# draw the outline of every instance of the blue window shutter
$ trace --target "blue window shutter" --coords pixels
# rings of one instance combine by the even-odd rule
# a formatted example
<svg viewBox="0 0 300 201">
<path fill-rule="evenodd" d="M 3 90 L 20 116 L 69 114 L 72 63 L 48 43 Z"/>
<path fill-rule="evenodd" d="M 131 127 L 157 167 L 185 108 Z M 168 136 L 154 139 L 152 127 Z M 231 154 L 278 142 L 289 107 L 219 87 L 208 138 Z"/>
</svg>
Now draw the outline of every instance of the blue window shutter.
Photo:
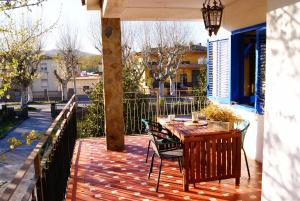
<svg viewBox="0 0 300 201">
<path fill-rule="evenodd" d="M 257 57 L 256 64 L 256 85 L 255 106 L 257 113 L 262 114 L 264 114 L 265 93 L 265 80 L 266 60 L 266 26 L 262 28 L 257 30 L 256 35 L 257 46 L 256 47 L 256 59 Z"/>
<path fill-rule="evenodd" d="M 229 63 L 230 59 L 229 50 L 229 42 L 228 38 L 223 40 L 211 41 L 208 42 L 208 58 L 207 73 L 208 93 L 208 97 L 211 99 L 216 100 L 221 103 L 230 103 L 230 68 Z"/>
</svg>

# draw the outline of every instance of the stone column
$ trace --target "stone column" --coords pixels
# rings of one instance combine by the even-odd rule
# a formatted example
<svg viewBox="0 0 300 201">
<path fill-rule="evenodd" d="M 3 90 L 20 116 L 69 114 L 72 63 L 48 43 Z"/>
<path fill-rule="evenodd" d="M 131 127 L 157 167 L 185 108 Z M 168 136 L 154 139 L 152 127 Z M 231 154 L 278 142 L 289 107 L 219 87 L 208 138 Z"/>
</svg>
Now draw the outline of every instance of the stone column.
<svg viewBox="0 0 300 201">
<path fill-rule="evenodd" d="M 102 34 L 103 56 L 104 97 L 105 128 L 106 139 L 107 143 L 107 149 L 113 151 L 122 151 L 124 148 L 124 129 L 123 106 L 123 95 L 122 76 L 121 53 L 121 35 L 120 18 L 102 18 Z"/>
</svg>

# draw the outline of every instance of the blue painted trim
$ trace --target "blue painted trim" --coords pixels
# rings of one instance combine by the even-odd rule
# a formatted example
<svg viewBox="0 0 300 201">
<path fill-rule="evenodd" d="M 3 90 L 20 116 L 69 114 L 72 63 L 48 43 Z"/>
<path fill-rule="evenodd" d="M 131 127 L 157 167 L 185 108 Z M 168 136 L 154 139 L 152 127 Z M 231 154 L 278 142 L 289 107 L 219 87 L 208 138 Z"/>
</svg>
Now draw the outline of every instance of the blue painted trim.
<svg viewBox="0 0 300 201">
<path fill-rule="evenodd" d="M 242 74 L 240 66 L 243 65 L 242 60 L 240 56 L 242 50 L 241 45 L 241 35 L 237 34 L 233 34 L 231 37 L 231 93 L 230 91 L 231 97 L 231 101 L 237 101 L 241 95 L 242 95 L 240 90 L 239 87 L 243 82 L 243 78 L 242 80 L 240 76 Z"/>
<path fill-rule="evenodd" d="M 266 27 L 266 23 L 263 23 L 255 25 L 252 26 L 239 29 L 232 31 L 232 34 L 239 34 L 252 31 L 257 30 L 261 28 Z"/>
</svg>

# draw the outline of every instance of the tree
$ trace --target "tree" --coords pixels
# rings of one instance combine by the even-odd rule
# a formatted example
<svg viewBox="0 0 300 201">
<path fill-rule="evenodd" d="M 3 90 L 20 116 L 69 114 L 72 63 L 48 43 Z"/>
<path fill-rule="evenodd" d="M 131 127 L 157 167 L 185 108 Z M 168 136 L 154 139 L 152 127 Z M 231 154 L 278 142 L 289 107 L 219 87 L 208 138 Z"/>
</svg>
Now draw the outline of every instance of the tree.
<svg viewBox="0 0 300 201">
<path fill-rule="evenodd" d="M 5 50 L 0 52 L 1 59 L 0 70 L 1 85 L 0 86 L 0 98 L 4 95 L 7 90 L 9 90 L 12 84 L 12 78 L 17 72 L 17 60 L 12 58 L 10 61 L 4 61 L 3 58 L 9 51 L 9 50 L 4 48 L 5 46 L 2 45 L 2 51 L 3 49 Z M 9 0 L 5 1 L 0 1 L 0 13 L 2 13 L 8 18 L 3 21 L 5 22 L 9 21 L 10 23 L 12 19 L 11 16 L 10 18 L 11 12 L 7 12 L 9 11 L 25 7 L 29 9 L 34 6 L 38 6 L 42 4 L 45 0 L 18 0 L 10 1 L 12 0 Z M 0 34 L 4 34 L 6 33 L 7 35 L 14 32 L 15 31 L 10 28 L 12 28 L 11 23 L 5 24 L 7 23 L 2 23 L 0 26 Z"/>
<path fill-rule="evenodd" d="M 62 96 L 62 101 L 66 101 L 67 99 L 67 86 L 68 82 L 69 82 L 73 76 L 74 81 L 74 91 L 76 94 L 76 81 L 75 76 L 76 78 L 76 72 L 79 62 L 79 44 L 78 33 L 76 30 L 72 30 L 68 27 L 67 27 L 60 32 L 56 47 L 59 49 L 59 53 L 55 58 L 57 65 L 58 63 L 57 70 L 54 70 L 54 73 L 61 86 Z"/>
<path fill-rule="evenodd" d="M 37 76 L 37 71 L 41 58 L 42 36 L 50 29 L 42 29 L 40 21 L 36 21 L 33 25 L 25 24 L 17 25 L 11 24 L 8 31 L 2 32 L 2 36 L 0 51 L 0 62 L 1 76 L 5 74 L 9 75 L 4 83 L 8 85 L 15 85 L 20 89 L 21 93 L 21 108 L 25 108 L 27 107 L 29 87 Z M 10 87 L 5 88 L 5 84 L 1 95 L 3 95 L 5 90 L 6 90 Z"/>
<path fill-rule="evenodd" d="M 35 6 L 42 5 L 40 4 L 47 0 L 7 0 L 5 0 L 0 1 L 0 12 L 2 11 L 6 12 L 6 11 L 16 9 L 25 7 L 29 8 L 33 6 Z M 7 13 L 5 14 L 9 15 Z"/>
<path fill-rule="evenodd" d="M 140 62 L 134 51 L 134 42 L 136 38 L 138 30 L 132 23 L 128 22 L 121 22 L 121 40 L 122 62 L 123 67 L 122 71 L 123 75 L 123 90 L 126 92 L 138 92 L 139 88 L 142 78 L 144 71 L 144 66 Z M 102 54 L 101 29 L 101 25 L 100 20 L 91 19 L 88 33 L 90 37 L 91 42 L 101 55 Z"/>
<path fill-rule="evenodd" d="M 151 75 L 155 80 L 159 82 L 159 94 L 161 98 L 163 95 L 164 84 L 168 77 L 170 79 L 170 91 L 171 95 L 174 95 L 175 89 L 175 84 L 174 80 L 179 66 L 182 60 L 183 56 L 187 50 L 187 43 L 190 38 L 190 28 L 182 23 L 170 22 L 156 22 L 155 26 L 149 27 L 144 29 L 144 40 L 141 54 L 142 56 L 143 65 L 150 70 Z M 151 36 L 150 33 L 154 33 Z"/>
<path fill-rule="evenodd" d="M 126 103 L 126 99 L 131 99 L 136 98 L 142 95 L 140 91 L 140 84 L 141 80 L 144 70 L 143 65 L 140 64 L 138 57 L 133 50 L 133 42 L 135 38 L 135 32 L 134 27 L 127 24 L 122 23 L 121 27 L 122 31 L 122 42 L 121 46 L 122 54 L 122 65 L 123 67 L 122 72 L 122 76 L 124 96 L 124 104 L 125 108 L 124 111 L 124 115 L 126 115 L 128 104 L 132 109 L 132 104 L 137 104 L 137 102 L 131 101 Z M 101 78 L 98 83 L 90 95 L 90 103 L 91 103 L 88 107 L 87 113 L 81 127 L 80 137 L 96 136 L 100 136 L 104 134 L 104 110 L 103 87 L 103 81 Z M 133 113 L 137 111 L 129 110 Z M 100 31 L 98 27 L 96 31 Z M 125 93 L 127 92 L 134 92 L 132 93 Z M 102 35 L 98 33 L 97 35 Z"/>
<path fill-rule="evenodd" d="M 102 38 L 101 29 L 100 16 L 97 18 L 91 18 L 89 23 L 87 35 L 89 36 L 91 42 L 96 50 L 102 55 Z"/>
<path fill-rule="evenodd" d="M 94 72 L 99 72 L 99 67 L 102 63 L 102 59 L 101 56 L 97 55 L 90 55 L 86 56 L 81 56 L 79 59 L 79 66 L 81 71 Z"/>
<path fill-rule="evenodd" d="M 122 34 L 121 37 L 122 59 L 123 71 L 122 69 L 123 77 L 123 90 L 126 92 L 139 92 L 143 74 L 144 74 L 144 67 L 139 60 L 139 58 L 135 52 L 133 51 L 134 41 L 136 37 L 137 29 L 131 24 L 122 22 L 121 27 Z"/>
</svg>

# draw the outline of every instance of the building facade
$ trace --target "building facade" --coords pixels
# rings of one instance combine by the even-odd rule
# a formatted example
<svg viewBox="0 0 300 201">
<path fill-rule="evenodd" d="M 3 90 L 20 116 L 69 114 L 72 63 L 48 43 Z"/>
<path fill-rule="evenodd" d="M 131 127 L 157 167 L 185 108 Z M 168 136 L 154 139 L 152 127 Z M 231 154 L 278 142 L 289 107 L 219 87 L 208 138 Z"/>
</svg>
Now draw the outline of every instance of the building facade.
<svg viewBox="0 0 300 201">
<path fill-rule="evenodd" d="M 62 91 L 61 86 L 59 82 L 54 73 L 55 70 L 59 67 L 54 58 L 55 54 L 51 53 L 45 52 L 45 54 L 39 65 L 38 69 L 38 73 L 37 79 L 34 80 L 29 90 L 32 94 L 33 100 L 60 100 L 62 95 Z M 95 83 L 97 83 L 100 78 L 99 73 L 100 75 L 102 71 L 102 65 L 99 66 L 95 66 L 99 74 L 90 75 L 92 73 L 79 73 L 80 70 L 78 68 L 76 75 L 76 86 L 78 95 L 86 95 L 85 90 L 92 89 Z M 67 84 L 68 96 L 70 97 L 74 92 L 74 82 L 72 78 Z M 88 56 L 85 55 L 85 59 L 88 59 Z"/>
<path fill-rule="evenodd" d="M 207 48 L 198 43 L 197 45 L 190 45 L 181 62 L 176 73 L 174 81 L 175 83 L 175 87 L 176 91 L 181 91 L 182 93 L 186 93 L 190 92 L 197 87 L 200 83 L 200 74 L 206 70 L 207 58 Z M 148 69 L 146 67 L 143 78 L 144 81 L 142 85 L 146 92 L 147 91 L 159 88 L 159 83 L 153 79 L 153 77 Z M 168 78 L 164 84 L 164 96 L 170 95 L 170 79 Z"/>
</svg>

